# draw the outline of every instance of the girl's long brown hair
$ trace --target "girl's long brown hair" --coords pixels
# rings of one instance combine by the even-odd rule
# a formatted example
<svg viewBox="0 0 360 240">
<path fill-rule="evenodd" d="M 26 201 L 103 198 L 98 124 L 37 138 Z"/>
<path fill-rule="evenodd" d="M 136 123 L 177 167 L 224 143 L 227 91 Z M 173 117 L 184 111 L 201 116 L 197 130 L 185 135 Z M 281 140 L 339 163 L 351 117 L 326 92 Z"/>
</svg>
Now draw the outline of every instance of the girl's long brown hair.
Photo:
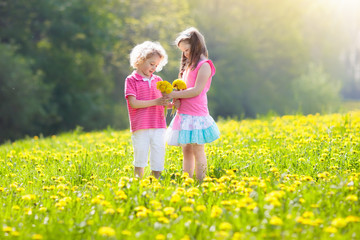
<svg viewBox="0 0 360 240">
<path fill-rule="evenodd" d="M 176 46 L 179 46 L 180 42 L 184 42 L 190 44 L 190 57 L 189 59 L 184 56 L 182 53 L 179 72 L 179 76 L 181 79 L 186 68 L 191 67 L 192 70 L 195 69 L 199 61 L 202 54 L 206 57 L 208 58 L 208 51 L 206 46 L 204 37 L 196 28 L 192 27 L 190 27 L 179 34 L 175 41 Z"/>
</svg>

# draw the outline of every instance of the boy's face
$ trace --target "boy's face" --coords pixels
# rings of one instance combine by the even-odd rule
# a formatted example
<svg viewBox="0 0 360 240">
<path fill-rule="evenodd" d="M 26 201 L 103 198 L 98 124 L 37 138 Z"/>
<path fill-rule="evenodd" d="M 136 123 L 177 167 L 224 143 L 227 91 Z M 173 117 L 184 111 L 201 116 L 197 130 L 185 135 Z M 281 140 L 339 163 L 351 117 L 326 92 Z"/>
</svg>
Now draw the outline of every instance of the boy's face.
<svg viewBox="0 0 360 240">
<path fill-rule="evenodd" d="M 146 59 L 138 65 L 137 69 L 138 73 L 148 78 L 152 77 L 151 76 L 155 71 L 162 59 L 158 54 L 155 54 L 150 57 Z"/>
</svg>

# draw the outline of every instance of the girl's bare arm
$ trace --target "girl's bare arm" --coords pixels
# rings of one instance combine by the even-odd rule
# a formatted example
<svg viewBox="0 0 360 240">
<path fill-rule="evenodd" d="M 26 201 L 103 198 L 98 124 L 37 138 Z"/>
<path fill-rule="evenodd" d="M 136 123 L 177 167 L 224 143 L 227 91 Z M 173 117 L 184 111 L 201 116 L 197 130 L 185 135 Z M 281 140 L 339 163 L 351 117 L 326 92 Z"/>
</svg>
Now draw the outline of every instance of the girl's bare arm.
<svg viewBox="0 0 360 240">
<path fill-rule="evenodd" d="M 202 92 L 205 87 L 208 80 L 211 75 L 211 69 L 209 64 L 208 63 L 204 63 L 200 68 L 198 72 L 195 84 L 195 86 L 191 88 L 185 89 L 187 90 L 178 91 L 174 91 L 167 95 L 170 98 L 191 98 L 197 96 Z"/>
</svg>

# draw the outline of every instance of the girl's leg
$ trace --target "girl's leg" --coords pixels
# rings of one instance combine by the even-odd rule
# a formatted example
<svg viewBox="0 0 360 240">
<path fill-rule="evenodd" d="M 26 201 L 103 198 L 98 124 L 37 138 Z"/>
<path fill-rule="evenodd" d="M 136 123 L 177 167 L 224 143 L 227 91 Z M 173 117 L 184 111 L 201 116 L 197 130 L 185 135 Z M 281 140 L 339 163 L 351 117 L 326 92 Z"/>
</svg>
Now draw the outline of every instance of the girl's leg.
<svg viewBox="0 0 360 240">
<path fill-rule="evenodd" d="M 194 144 L 193 147 L 193 153 L 195 157 L 195 161 L 196 177 L 200 182 L 205 178 L 207 169 L 207 161 L 205 152 L 205 148 L 203 144 L 201 145 Z"/>
<path fill-rule="evenodd" d="M 142 178 L 144 175 L 144 168 L 142 167 L 135 167 L 135 169 L 134 174 L 135 172 L 135 177 L 140 178 Z"/>
<path fill-rule="evenodd" d="M 186 145 L 182 147 L 183 149 L 183 171 L 188 173 L 191 178 L 193 177 L 195 166 L 195 161 L 193 149 L 193 145 L 189 144 Z"/>
</svg>

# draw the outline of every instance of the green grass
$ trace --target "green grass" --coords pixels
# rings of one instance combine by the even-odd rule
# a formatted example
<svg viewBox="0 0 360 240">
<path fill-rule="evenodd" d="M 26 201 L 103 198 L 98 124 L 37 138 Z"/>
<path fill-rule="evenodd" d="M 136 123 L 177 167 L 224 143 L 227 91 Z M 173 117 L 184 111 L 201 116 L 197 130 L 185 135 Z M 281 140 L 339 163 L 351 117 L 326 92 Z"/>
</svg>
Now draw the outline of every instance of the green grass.
<svg viewBox="0 0 360 240">
<path fill-rule="evenodd" d="M 159 181 L 150 176 L 148 167 L 144 179 L 140 180 L 133 177 L 131 136 L 129 131 L 107 131 L 88 133 L 74 132 L 46 138 L 35 137 L 0 146 L 0 204 L 2 208 L 0 220 L 2 226 L 1 239 L 358 239 L 360 235 L 359 179 L 360 175 L 360 111 L 343 114 L 275 117 L 264 120 L 222 121 L 218 122 L 222 135 L 220 139 L 206 146 L 209 169 L 204 183 L 199 183 L 182 173 L 182 153 L 180 148 L 168 146 L 165 169 Z"/>
<path fill-rule="evenodd" d="M 348 101 L 344 101 L 342 105 L 342 109 L 344 112 L 355 111 L 359 111 L 360 109 L 360 100 L 346 100 Z"/>
</svg>

